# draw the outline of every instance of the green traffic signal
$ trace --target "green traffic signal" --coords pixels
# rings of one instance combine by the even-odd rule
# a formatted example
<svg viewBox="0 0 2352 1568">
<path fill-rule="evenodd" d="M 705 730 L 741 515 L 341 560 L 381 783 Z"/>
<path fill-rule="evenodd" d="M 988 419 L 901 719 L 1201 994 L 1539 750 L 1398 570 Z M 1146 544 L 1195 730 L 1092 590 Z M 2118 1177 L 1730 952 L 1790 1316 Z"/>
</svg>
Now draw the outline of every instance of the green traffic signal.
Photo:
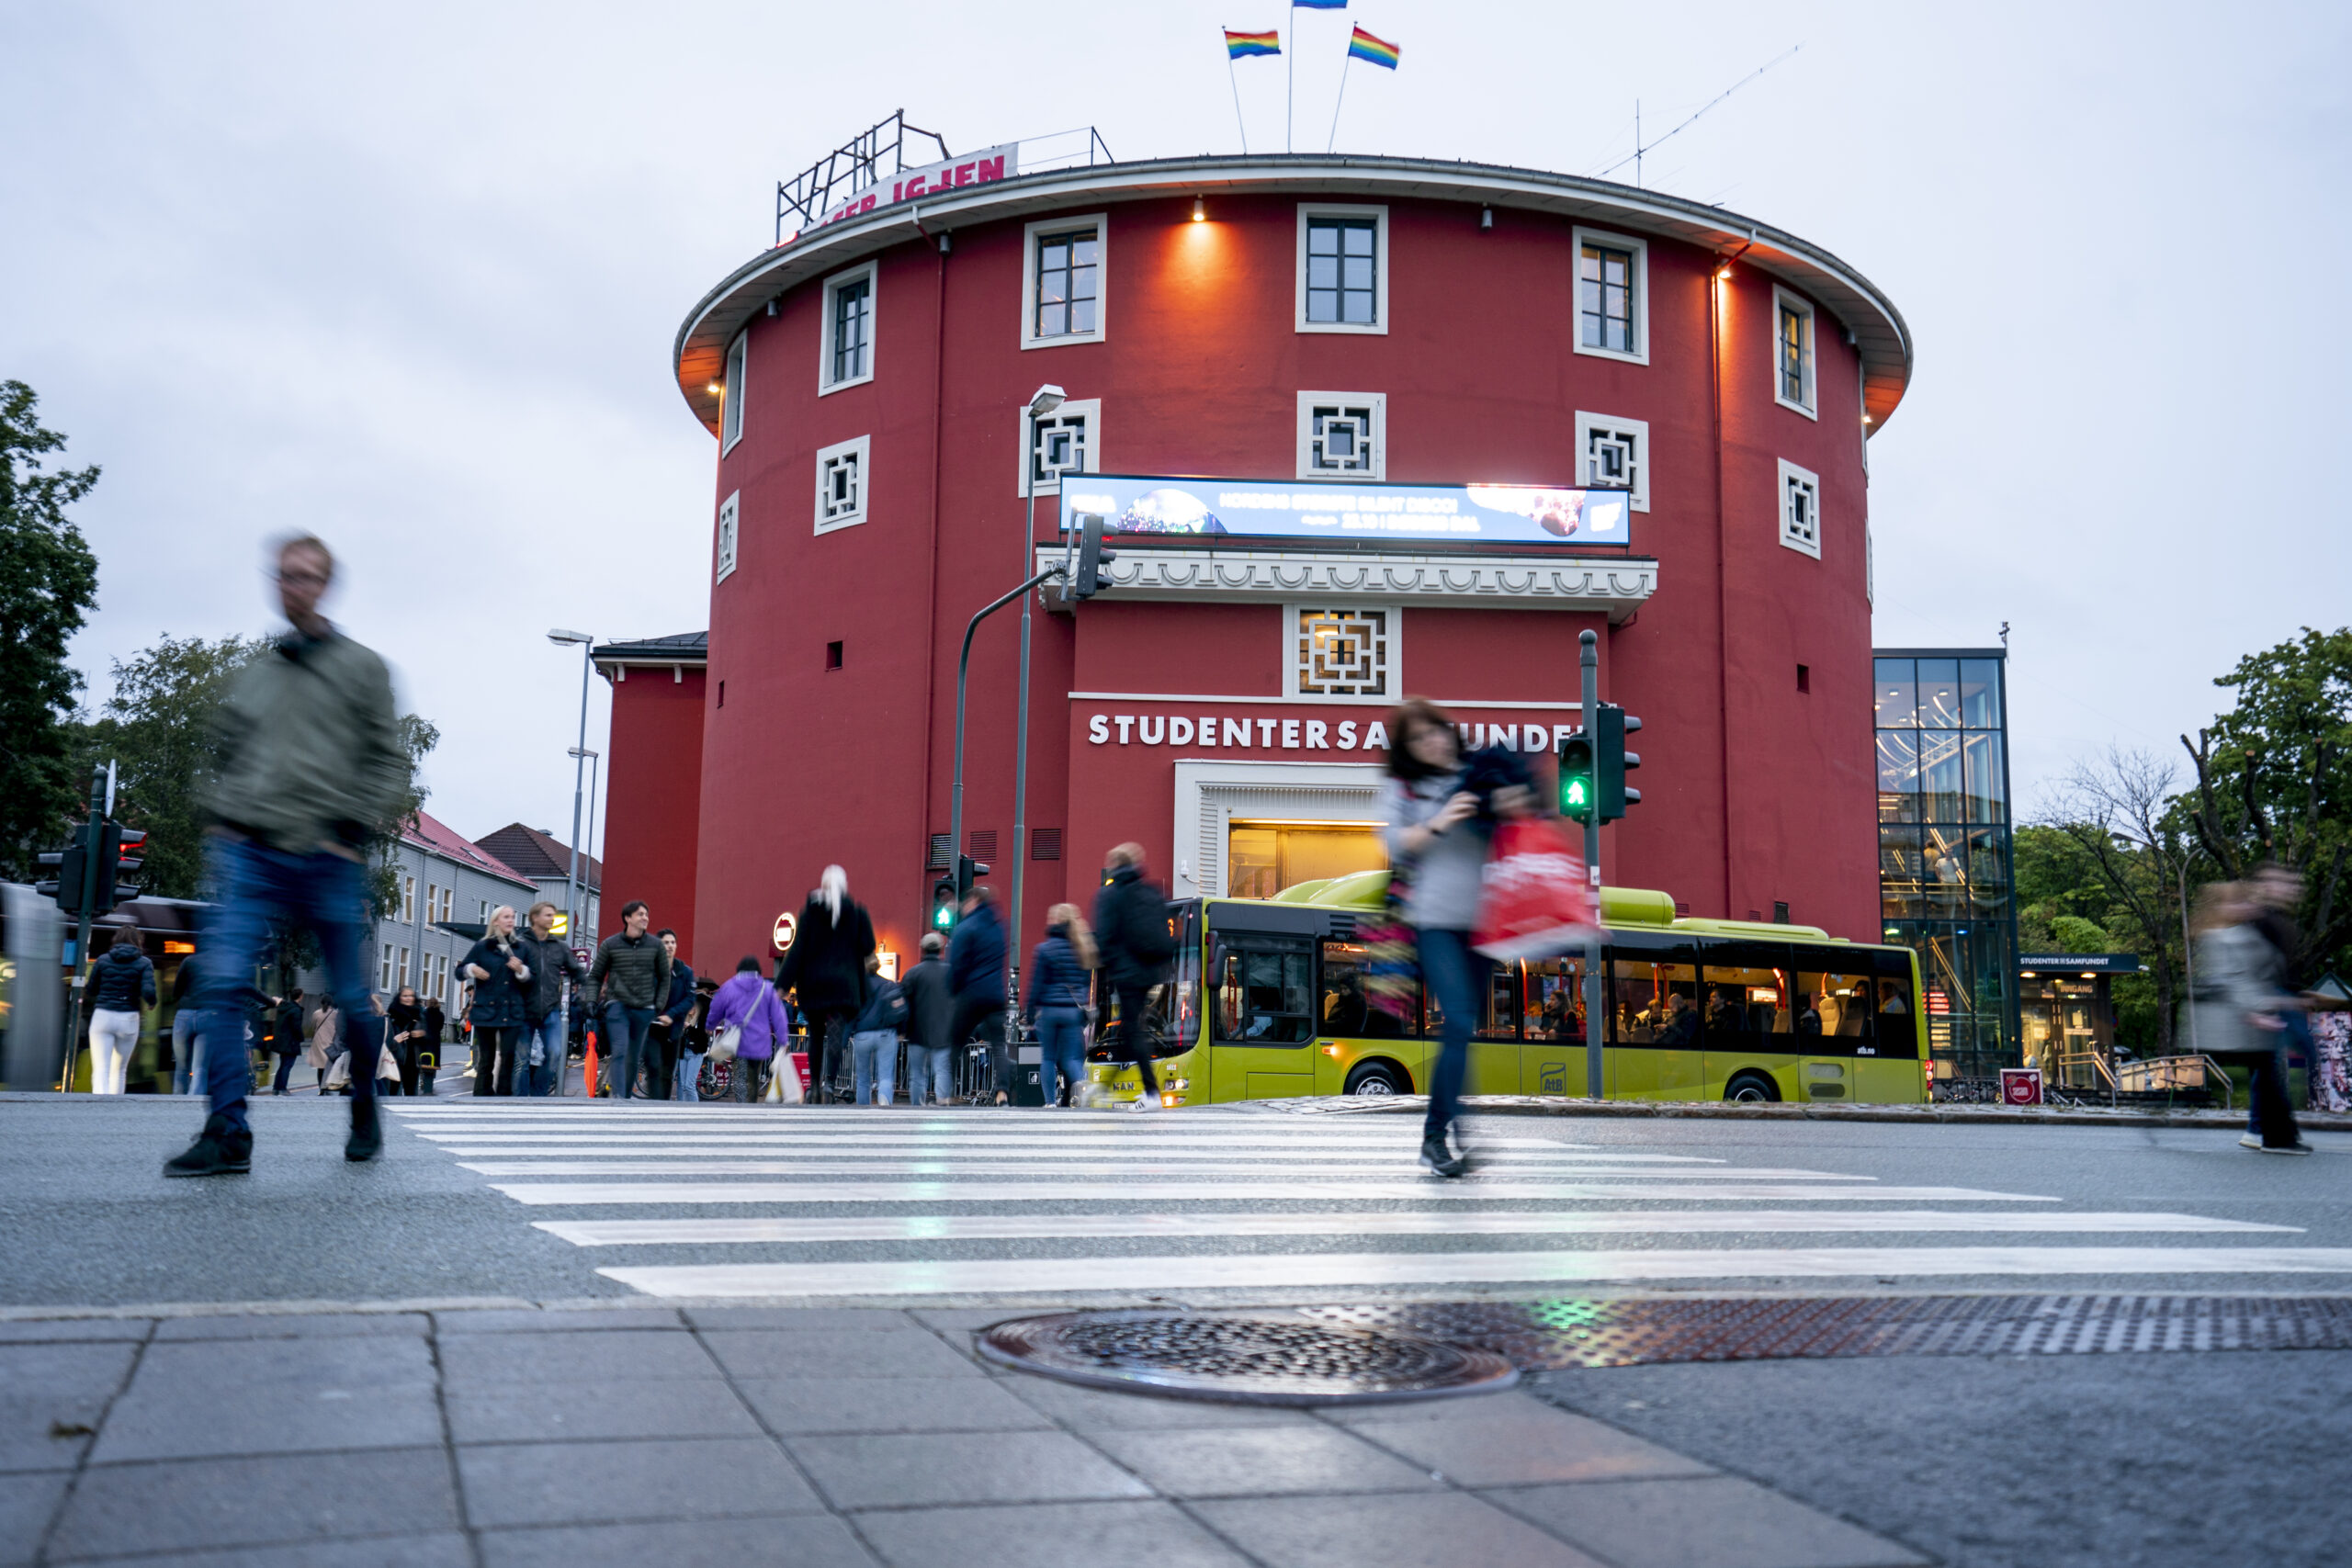
<svg viewBox="0 0 2352 1568">
<path fill-rule="evenodd" d="M 1589 738 L 1578 732 L 1561 742 L 1558 752 L 1558 808 L 1562 816 L 1579 822 L 1591 820 L 1595 793 L 1594 750 Z"/>
</svg>

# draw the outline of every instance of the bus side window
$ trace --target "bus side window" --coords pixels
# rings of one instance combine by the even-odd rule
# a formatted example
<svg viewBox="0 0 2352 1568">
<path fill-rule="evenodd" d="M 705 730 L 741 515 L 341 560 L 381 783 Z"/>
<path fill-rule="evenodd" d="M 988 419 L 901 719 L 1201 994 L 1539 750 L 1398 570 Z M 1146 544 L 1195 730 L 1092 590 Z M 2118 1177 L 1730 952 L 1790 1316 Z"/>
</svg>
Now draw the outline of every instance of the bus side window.
<svg viewBox="0 0 2352 1568">
<path fill-rule="evenodd" d="M 1880 952 L 1876 958 L 1877 1043 L 1889 1055 L 1905 1057 L 1916 1056 L 1917 1049 L 1917 1003 L 1912 983 L 1910 955 L 1901 952 Z"/>
<path fill-rule="evenodd" d="M 1766 943 L 1726 942 L 1711 944 L 1706 950 L 1702 1007 L 1706 1042 L 1713 1049 L 1790 1050 L 1787 1041 L 1774 1042 L 1770 1037 L 1792 1035 L 1795 1025 L 1790 953 L 1783 945 Z"/>
<path fill-rule="evenodd" d="M 1519 966 L 1514 963 L 1498 963 L 1491 969 L 1485 1012 L 1476 1036 L 1484 1039 L 1510 1041 L 1519 1039 L 1517 1013 L 1519 1009 L 1520 982 Z"/>
<path fill-rule="evenodd" d="M 1608 1003 L 1613 1028 L 1612 1041 L 1619 1045 L 1698 1046 L 1699 1043 L 1698 968 L 1691 963 L 1651 962 L 1652 953 L 1627 954 L 1621 949 L 1610 958 Z M 1685 958 L 1697 956 L 1689 947 L 1657 953 L 1658 958 Z"/>
<path fill-rule="evenodd" d="M 1317 1020 L 1310 976 L 1313 954 L 1306 938 L 1253 934 L 1221 938 L 1218 946 L 1218 1036 L 1228 1043 L 1262 1045 L 1303 1044 L 1313 1038 Z"/>
<path fill-rule="evenodd" d="M 1816 1055 L 1852 1055 L 1857 1045 L 1874 1043 L 1874 988 L 1871 976 L 1823 971 L 1801 970 L 1796 974 L 1798 1014 L 1795 1032 L 1803 1037 L 1796 1049 Z"/>
<path fill-rule="evenodd" d="M 1563 957 L 1530 962 L 1526 967 L 1522 1037 L 1530 1041 L 1547 1040 L 1581 1043 L 1584 1038 L 1583 960 L 1579 957 Z"/>
</svg>

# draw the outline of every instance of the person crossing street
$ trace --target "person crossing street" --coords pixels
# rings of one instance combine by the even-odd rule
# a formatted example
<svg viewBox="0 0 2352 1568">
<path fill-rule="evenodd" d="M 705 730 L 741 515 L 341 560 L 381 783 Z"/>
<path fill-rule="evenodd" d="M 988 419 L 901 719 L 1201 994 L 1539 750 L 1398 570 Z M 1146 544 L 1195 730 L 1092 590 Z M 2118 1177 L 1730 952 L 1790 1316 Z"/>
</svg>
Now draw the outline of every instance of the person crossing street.
<svg viewBox="0 0 2352 1568">
<path fill-rule="evenodd" d="M 659 1048 L 649 1052 L 648 1088 L 653 1098 L 668 1100 L 677 1091 L 677 1068 L 685 1032 L 696 1004 L 696 977 L 693 969 L 678 957 L 679 940 L 674 930 L 665 929 L 657 934 L 669 963 L 667 989 L 662 1010 L 655 1017 L 651 1040 Z M 692 1093 L 678 1094 L 679 1098 L 692 1099 Z"/>
<path fill-rule="evenodd" d="M 1005 1035 L 1007 936 L 997 912 L 992 889 L 985 885 L 973 887 L 964 903 L 947 955 L 956 1010 L 951 1034 L 958 1047 L 976 1039 L 987 1043 L 994 1100 L 1000 1107 L 1010 1103 L 1013 1072 Z"/>
<path fill-rule="evenodd" d="M 613 1075 L 611 1096 L 618 1100 L 634 1097 L 639 1074 L 647 1066 L 649 1034 L 669 987 L 670 957 L 661 942 L 649 933 L 650 915 L 644 900 L 630 900 L 622 908 L 623 931 L 603 942 L 589 973 L 590 987 L 603 999 L 603 1040 L 607 1071 Z"/>
<path fill-rule="evenodd" d="M 1139 1112 L 1159 1110 L 1161 1103 L 1145 1020 L 1153 988 L 1161 983 L 1177 946 L 1169 926 L 1164 892 L 1145 876 L 1145 851 L 1139 843 L 1126 842 L 1114 847 L 1105 859 L 1108 880 L 1097 896 L 1094 908 L 1094 934 L 1104 982 L 1116 1002 L 1118 1034 L 1113 1060 L 1133 1064 L 1138 1074 L 1139 1094 L 1132 1108 Z"/>
<path fill-rule="evenodd" d="M 128 1065 L 140 1042 L 144 1009 L 154 1006 L 160 998 L 153 963 L 145 956 L 141 934 L 134 926 L 117 927 L 108 951 L 91 964 L 86 983 L 93 1094 L 124 1094 Z"/>
<path fill-rule="evenodd" d="M 849 1099 L 848 1030 L 862 1004 L 864 966 L 877 946 L 870 916 L 848 893 L 846 872 L 839 865 L 828 865 L 801 910 L 793 943 L 779 966 L 775 982 L 778 991 L 794 991 L 807 1027 L 814 1097 L 820 1102 L 839 1102 Z"/>
<path fill-rule="evenodd" d="M 561 1095 L 566 1068 L 567 1042 L 564 1037 L 564 985 L 585 986 L 589 975 L 570 945 L 570 937 L 554 935 L 553 927 L 558 911 L 554 903 L 542 899 L 529 907 L 527 931 L 518 938 L 518 949 L 531 974 L 525 996 L 524 1037 L 517 1050 L 513 1093 L 526 1096 Z"/>
</svg>

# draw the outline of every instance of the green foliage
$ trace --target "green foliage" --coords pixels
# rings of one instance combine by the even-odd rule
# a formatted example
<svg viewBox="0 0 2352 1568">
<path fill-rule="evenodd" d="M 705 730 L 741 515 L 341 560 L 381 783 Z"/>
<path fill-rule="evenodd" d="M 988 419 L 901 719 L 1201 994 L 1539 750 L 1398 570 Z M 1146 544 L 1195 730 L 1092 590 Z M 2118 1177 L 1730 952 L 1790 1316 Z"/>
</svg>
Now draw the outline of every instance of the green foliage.
<svg viewBox="0 0 2352 1568">
<path fill-rule="evenodd" d="M 2107 931 L 2088 919 L 2070 915 L 2058 915 L 2051 922 L 2053 934 L 2060 944 L 2058 951 L 2070 953 L 2102 953 L 2115 951 L 2114 939 Z"/>
<path fill-rule="evenodd" d="M 399 737 L 409 763 L 409 776 L 390 821 L 379 829 L 372 842 L 375 863 L 369 884 L 371 915 L 379 920 L 397 911 L 400 904 L 400 875 L 393 857 L 401 834 L 417 817 L 429 793 L 418 779 L 424 759 L 438 744 L 439 729 L 417 715 L 406 714 L 398 717 Z"/>
<path fill-rule="evenodd" d="M 41 454 L 62 450 L 66 438 L 36 422 L 37 394 L 24 382 L 0 379 L 0 871 L 14 878 L 28 878 L 35 855 L 60 835 L 79 792 L 70 760 L 72 738 L 68 724 L 83 681 L 66 661 L 67 642 L 96 603 L 96 558 L 64 511 L 96 486 L 98 467 L 44 472 Z"/>
<path fill-rule="evenodd" d="M 140 883 L 146 891 L 160 897 L 196 898 L 201 872 L 203 803 L 209 795 L 214 768 L 211 721 L 232 675 L 270 646 L 266 637 L 177 638 L 166 635 L 153 646 L 111 666 L 115 690 L 96 720 L 83 728 L 79 747 L 82 776 L 110 760 L 118 763 L 117 818 L 150 833 Z"/>
</svg>

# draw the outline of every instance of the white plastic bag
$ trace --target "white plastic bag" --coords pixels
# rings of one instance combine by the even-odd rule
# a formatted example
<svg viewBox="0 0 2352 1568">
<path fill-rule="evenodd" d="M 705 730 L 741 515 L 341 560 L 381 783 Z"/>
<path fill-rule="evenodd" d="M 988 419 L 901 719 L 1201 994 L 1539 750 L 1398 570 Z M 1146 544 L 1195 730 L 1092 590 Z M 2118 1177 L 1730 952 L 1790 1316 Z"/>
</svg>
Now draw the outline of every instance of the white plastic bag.
<svg viewBox="0 0 2352 1568">
<path fill-rule="evenodd" d="M 737 1058 L 741 1032 L 740 1025 L 730 1024 L 721 1028 L 710 1040 L 709 1055 L 718 1062 L 731 1062 Z"/>
</svg>

